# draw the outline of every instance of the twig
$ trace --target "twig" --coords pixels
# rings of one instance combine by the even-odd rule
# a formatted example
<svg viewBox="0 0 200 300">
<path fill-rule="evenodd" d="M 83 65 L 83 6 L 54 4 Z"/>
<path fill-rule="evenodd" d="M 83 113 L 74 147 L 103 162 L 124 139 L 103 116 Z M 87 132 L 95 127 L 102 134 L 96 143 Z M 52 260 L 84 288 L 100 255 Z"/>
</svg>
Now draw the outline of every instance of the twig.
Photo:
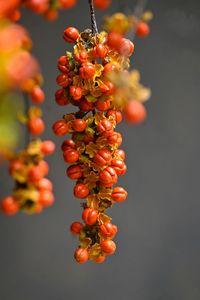
<svg viewBox="0 0 200 300">
<path fill-rule="evenodd" d="M 90 10 L 91 20 L 91 24 L 92 34 L 94 34 L 98 33 L 98 30 L 96 20 L 94 7 L 94 3 L 93 0 L 88 0 L 89 2 Z"/>
</svg>

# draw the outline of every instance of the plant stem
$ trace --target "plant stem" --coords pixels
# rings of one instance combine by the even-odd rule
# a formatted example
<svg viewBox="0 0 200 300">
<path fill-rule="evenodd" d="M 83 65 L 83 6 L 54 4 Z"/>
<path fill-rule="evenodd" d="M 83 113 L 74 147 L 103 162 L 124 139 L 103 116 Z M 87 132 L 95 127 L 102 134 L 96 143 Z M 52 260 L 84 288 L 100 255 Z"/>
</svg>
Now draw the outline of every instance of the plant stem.
<svg viewBox="0 0 200 300">
<path fill-rule="evenodd" d="M 94 3 L 93 0 L 88 0 L 89 2 L 90 10 L 91 20 L 91 24 L 92 34 L 94 34 L 98 33 L 98 30 L 96 20 L 94 7 Z"/>
</svg>

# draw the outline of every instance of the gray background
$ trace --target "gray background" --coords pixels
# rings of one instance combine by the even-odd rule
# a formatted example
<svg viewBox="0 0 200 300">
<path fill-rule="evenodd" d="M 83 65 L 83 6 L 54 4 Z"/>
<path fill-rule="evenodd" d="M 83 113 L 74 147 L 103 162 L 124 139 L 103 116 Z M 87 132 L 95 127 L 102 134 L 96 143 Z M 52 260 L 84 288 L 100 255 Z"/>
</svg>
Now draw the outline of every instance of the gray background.
<svg viewBox="0 0 200 300">
<path fill-rule="evenodd" d="M 66 166 L 63 161 L 59 148 L 54 156 L 49 161 L 51 168 L 50 177 L 55 183 L 56 204 L 39 216 L 28 217 L 20 214 L 12 218 L 0 217 L 0 300 L 74 300 L 109 299 L 162 300 L 200 300 L 200 243 L 199 236 L 200 216 L 199 180 L 200 124 L 199 120 L 200 104 L 199 98 L 200 58 L 200 41 L 199 37 L 200 21 L 200 0 L 161 0 L 150 1 L 148 7 L 153 10 L 155 17 L 151 24 L 152 35 L 145 40 L 137 40 L 132 66 L 141 70 L 143 83 L 151 87 L 153 92 L 151 100 L 147 105 L 149 114 L 147 122 L 139 127 L 121 125 L 119 129 L 124 135 L 124 148 L 127 154 L 128 173 L 120 180 L 120 184 L 129 190 L 129 197 L 127 202 L 114 207 L 110 212 L 114 221 L 120 228 L 117 236 L 118 252 L 103 265 L 97 265 L 90 263 L 83 265 L 76 264 L 72 258 L 74 249 L 77 245 L 77 240 L 72 238 L 68 230 L 70 223 L 80 218 L 81 210 L 77 201 L 72 197 L 72 184 L 65 175 Z M 44 106 L 44 115 L 47 127 L 44 138 L 52 138 L 51 124 L 63 114 L 63 109 L 56 106 L 54 100 L 56 69 L 56 60 L 68 46 L 62 39 L 63 28 L 75 24 L 80 30 L 89 26 L 87 1 L 79 0 L 79 6 L 69 11 L 63 12 L 56 23 L 47 23 L 41 18 L 26 12 L 21 22 L 30 30 L 34 43 L 34 53 L 39 58 L 45 77 L 45 90 L 48 98 Z M 3 167 L 0 174 L 1 197 L 9 194 L 12 184 Z M 100 24 L 103 13 L 98 12 L 97 17 Z M 52 137 L 59 146 L 62 139 Z M 116 3 L 109 11 L 115 11 L 117 7 Z M 133 5 L 133 0 L 128 2 Z"/>
</svg>

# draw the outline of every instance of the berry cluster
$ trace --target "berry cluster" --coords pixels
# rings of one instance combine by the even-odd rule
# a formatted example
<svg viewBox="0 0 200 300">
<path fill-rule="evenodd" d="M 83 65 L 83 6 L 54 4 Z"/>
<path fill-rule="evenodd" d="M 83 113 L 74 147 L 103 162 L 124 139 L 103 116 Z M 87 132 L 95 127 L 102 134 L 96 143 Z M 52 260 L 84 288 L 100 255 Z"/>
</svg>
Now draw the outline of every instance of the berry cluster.
<svg viewBox="0 0 200 300">
<path fill-rule="evenodd" d="M 65 162 L 71 164 L 67 169 L 66 173 L 69 178 L 76 181 L 74 189 L 74 196 L 79 199 L 86 199 L 86 202 L 82 204 L 83 210 L 82 217 L 84 224 L 77 222 L 72 223 L 71 228 L 71 233 L 79 235 L 80 244 L 79 248 L 75 251 L 75 258 L 78 263 L 85 263 L 88 259 L 99 263 L 104 261 L 106 256 L 115 253 L 116 247 L 113 238 L 117 231 L 117 226 L 111 223 L 111 218 L 105 214 L 106 209 L 112 206 L 113 203 L 119 203 L 124 201 L 127 196 L 127 192 L 121 187 L 112 187 L 117 183 L 118 177 L 124 175 L 126 171 L 125 154 L 123 150 L 118 149 L 122 142 L 122 138 L 121 134 L 115 131 L 116 125 L 122 121 L 122 114 L 120 110 L 115 108 L 115 85 L 109 79 L 109 74 L 114 70 L 118 73 L 125 74 L 129 65 L 129 57 L 133 52 L 134 46 L 128 39 L 114 40 L 111 36 L 104 32 L 92 34 L 91 30 L 86 30 L 81 33 L 74 27 L 69 27 L 64 32 L 63 38 L 70 43 L 74 43 L 73 53 L 69 52 L 62 56 L 58 60 L 58 68 L 61 73 L 57 78 L 57 83 L 61 87 L 55 94 L 55 98 L 58 105 L 64 106 L 70 103 L 78 108 L 77 112 L 65 115 L 53 124 L 53 130 L 56 135 L 64 136 L 69 132 L 73 138 L 64 140 L 62 145 L 63 157 Z"/>
<path fill-rule="evenodd" d="M 39 213 L 46 207 L 52 205 L 54 201 L 54 197 L 52 191 L 53 187 L 51 181 L 45 177 L 48 172 L 48 166 L 47 162 L 43 159 L 44 156 L 52 154 L 54 152 L 55 146 L 53 142 L 49 141 L 41 141 L 38 139 L 29 144 L 27 148 L 17 154 L 10 160 L 9 171 L 10 176 L 15 180 L 15 185 L 12 196 L 7 197 L 2 200 L 1 205 L 1 209 L 3 213 L 10 216 L 16 214 L 19 210 L 28 213 L 28 214 Z"/>
</svg>

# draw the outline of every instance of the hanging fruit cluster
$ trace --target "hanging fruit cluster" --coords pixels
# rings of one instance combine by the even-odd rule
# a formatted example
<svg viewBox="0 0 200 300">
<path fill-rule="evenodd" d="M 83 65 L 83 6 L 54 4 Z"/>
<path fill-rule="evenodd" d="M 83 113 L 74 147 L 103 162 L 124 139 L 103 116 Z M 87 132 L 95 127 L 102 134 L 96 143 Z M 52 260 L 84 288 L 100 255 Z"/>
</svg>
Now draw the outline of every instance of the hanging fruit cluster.
<svg viewBox="0 0 200 300">
<path fill-rule="evenodd" d="M 6 197 L 2 200 L 1 205 L 1 209 L 5 215 L 13 215 L 20 211 L 30 214 L 36 213 L 40 213 L 44 208 L 52 205 L 54 201 L 54 197 L 52 192 L 53 186 L 50 180 L 44 177 L 48 174 L 48 166 L 47 162 L 43 159 L 44 156 L 52 154 L 54 151 L 55 146 L 53 142 L 49 141 L 42 141 L 38 139 L 31 142 L 27 147 L 27 148 L 14 155 L 10 161 L 9 166 L 9 175 L 13 178 L 15 182 L 15 186 L 13 190 L 12 196 Z"/>
<path fill-rule="evenodd" d="M 86 202 L 82 203 L 83 210 L 82 219 L 84 223 L 76 222 L 72 223 L 71 228 L 71 232 L 79 236 L 80 243 L 79 247 L 75 252 L 75 259 L 80 263 L 84 263 L 88 260 L 92 260 L 96 262 L 103 262 L 106 256 L 115 253 L 116 247 L 113 238 L 117 231 L 117 226 L 111 223 L 111 218 L 104 212 L 115 203 L 121 203 L 126 199 L 127 193 L 125 189 L 119 186 L 113 187 L 117 182 L 118 178 L 126 173 L 125 154 L 123 150 L 119 149 L 122 142 L 122 137 L 120 133 L 115 130 L 116 125 L 122 121 L 122 112 L 126 103 L 121 101 L 121 106 L 115 104 L 115 86 L 113 82 L 109 80 L 109 76 L 113 71 L 118 74 L 125 75 L 129 66 L 129 58 L 132 54 L 134 50 L 134 46 L 129 40 L 124 38 L 116 39 L 104 32 L 93 34 L 90 29 L 80 33 L 75 27 L 69 27 L 64 32 L 64 36 L 65 41 L 75 44 L 72 53 L 68 52 L 58 59 L 58 68 L 61 73 L 57 78 L 57 83 L 61 87 L 55 94 L 55 98 L 58 105 L 64 106 L 70 103 L 79 109 L 75 113 L 67 114 L 53 124 L 53 130 L 56 135 L 64 137 L 67 133 L 71 134 L 71 139 L 64 140 L 62 147 L 64 161 L 70 165 L 65 172 L 70 179 L 77 181 L 74 187 L 74 196 L 79 199 L 86 199 Z"/>
</svg>

